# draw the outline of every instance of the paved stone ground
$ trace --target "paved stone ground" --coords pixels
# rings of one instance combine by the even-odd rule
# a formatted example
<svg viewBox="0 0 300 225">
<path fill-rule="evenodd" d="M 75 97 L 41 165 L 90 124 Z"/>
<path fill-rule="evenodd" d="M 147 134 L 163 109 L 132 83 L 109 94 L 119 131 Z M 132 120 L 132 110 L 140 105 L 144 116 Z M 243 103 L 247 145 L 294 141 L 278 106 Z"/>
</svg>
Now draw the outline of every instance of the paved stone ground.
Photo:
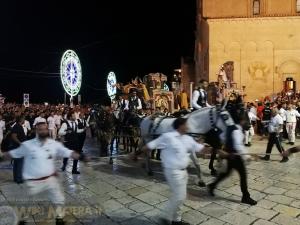
<svg viewBox="0 0 300 225">
<path fill-rule="evenodd" d="M 81 165 L 81 175 L 72 176 L 69 172 L 61 174 L 60 179 L 65 193 L 67 206 L 76 208 L 69 208 L 69 212 L 66 218 L 69 224 L 77 225 L 81 224 L 88 225 L 145 225 L 156 224 L 169 195 L 169 189 L 164 179 L 158 162 L 154 162 L 155 175 L 149 178 L 141 167 L 142 161 L 135 163 L 131 162 L 126 156 L 120 156 L 114 159 L 114 165 L 108 165 L 108 158 L 95 159 L 87 165 Z M 230 179 L 225 180 L 218 188 L 216 192 L 217 197 L 209 197 L 205 188 L 200 188 L 194 184 L 195 171 L 192 167 L 189 169 L 190 177 L 188 188 L 188 199 L 182 209 L 184 219 L 192 224 L 213 225 L 235 224 L 240 225 L 270 225 L 274 224 L 289 225 L 300 225 L 300 167 L 299 154 L 291 157 L 289 162 L 284 164 L 279 163 L 280 156 L 271 157 L 272 160 L 268 162 L 254 161 L 248 165 L 249 183 L 250 192 L 253 198 L 258 200 L 258 206 L 250 207 L 240 203 L 241 191 L 240 193 L 238 175 L 234 172 Z M 6 168 L 9 162 L 0 162 L 0 205 L 21 206 L 32 206 L 34 212 L 28 217 L 29 225 L 35 225 L 54 224 L 46 221 L 47 216 L 44 209 L 49 205 L 47 198 L 44 193 L 33 198 L 28 196 L 25 184 L 19 185 L 13 183 L 11 169 Z M 266 140 L 261 141 L 257 139 L 249 150 L 251 152 L 265 152 Z M 200 159 L 204 175 L 205 182 L 209 183 L 213 178 L 209 175 L 208 160 Z M 84 148 L 93 154 L 97 154 L 97 147 L 90 142 Z M 58 162 L 58 169 L 61 164 Z"/>
</svg>

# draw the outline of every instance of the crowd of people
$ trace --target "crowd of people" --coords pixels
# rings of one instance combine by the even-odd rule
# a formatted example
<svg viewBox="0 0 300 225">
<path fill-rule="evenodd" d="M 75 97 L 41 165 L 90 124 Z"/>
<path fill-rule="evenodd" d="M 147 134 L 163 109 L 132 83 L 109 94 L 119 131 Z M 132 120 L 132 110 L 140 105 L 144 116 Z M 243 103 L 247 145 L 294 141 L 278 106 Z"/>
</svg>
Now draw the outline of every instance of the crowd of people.
<svg viewBox="0 0 300 225">
<path fill-rule="evenodd" d="M 86 136 L 86 131 L 89 125 L 88 121 L 90 108 L 86 106 L 77 106 L 73 108 L 63 105 L 50 105 L 34 104 L 29 107 L 24 107 L 23 105 L 11 104 L 4 104 L 0 110 L 0 140 L 2 151 L 7 151 L 18 148 L 24 141 L 34 139 L 35 135 L 35 129 L 37 124 L 43 123 L 47 124 L 48 136 L 54 140 L 60 140 L 64 145 L 70 149 L 76 150 L 78 153 L 82 152 L 83 147 Z M 13 178 L 16 183 L 23 183 L 22 173 L 23 163 L 23 158 L 15 158 L 13 161 Z M 77 168 L 77 160 L 73 160 L 72 174 L 80 174 Z M 62 171 L 65 170 L 67 163 L 67 159 L 63 159 Z"/>
<path fill-rule="evenodd" d="M 49 198 L 56 204 L 60 205 L 64 203 L 64 198 L 56 179 L 54 160 L 56 155 L 63 157 L 61 171 L 65 172 L 69 158 L 73 158 L 72 175 L 81 174 L 78 170 L 78 160 L 86 158 L 82 152 L 87 133 L 91 113 L 93 109 L 89 106 L 76 106 L 72 108 L 65 105 L 40 105 L 34 104 L 29 107 L 15 104 L 3 104 L 0 110 L 0 135 L 1 151 L 12 157 L 13 167 L 13 178 L 16 183 L 21 183 L 25 180 L 33 195 L 42 191 L 49 191 Z M 294 145 L 297 131 L 299 132 L 300 102 L 286 102 L 279 98 L 273 102 L 267 101 L 263 102 L 245 103 L 247 118 L 240 115 L 233 117 L 233 122 L 228 124 L 224 151 L 218 152 L 228 160 L 227 170 L 216 175 L 216 180 L 208 186 L 209 195 L 214 196 L 214 190 L 221 181 L 228 177 L 232 169 L 238 170 L 241 180 L 242 202 L 251 205 L 257 205 L 256 201 L 251 198 L 248 189 L 245 163 L 247 153 L 245 146 L 250 147 L 253 136 L 255 132 L 263 138 L 268 135 L 268 143 L 266 149 L 266 155 L 260 159 L 268 161 L 274 144 L 282 156 L 281 162 L 287 162 L 289 153 L 299 151 L 298 147 L 285 152 L 281 142 L 287 139 L 287 144 Z M 189 224 L 182 221 L 179 209 L 186 197 L 187 175 L 186 167 L 189 163 L 189 153 L 211 153 L 211 150 L 193 140 L 187 133 L 187 118 L 178 117 L 173 124 L 174 131 L 166 133 L 148 143 L 142 150 L 147 151 L 158 149 L 162 150 L 161 157 L 162 163 L 167 181 L 170 186 L 172 193 L 166 212 L 166 224 L 170 221 L 174 224 Z M 162 116 L 168 116 L 170 112 L 157 108 L 153 112 L 142 108 L 141 101 L 134 90 L 127 100 L 119 96 L 112 106 L 107 107 L 109 113 L 119 112 L 134 112 L 143 116 L 147 115 Z M 208 83 L 203 79 L 193 94 L 192 104 L 196 110 L 210 106 L 207 101 L 206 89 Z M 57 224 L 65 224 L 60 218 L 64 215 L 58 215 Z M 43 172 L 37 168 L 41 165 L 46 168 Z M 174 155 L 174 150 L 180 155 L 180 159 Z M 44 181 L 37 186 L 37 181 Z M 42 149 L 41 153 L 37 149 Z"/>
</svg>

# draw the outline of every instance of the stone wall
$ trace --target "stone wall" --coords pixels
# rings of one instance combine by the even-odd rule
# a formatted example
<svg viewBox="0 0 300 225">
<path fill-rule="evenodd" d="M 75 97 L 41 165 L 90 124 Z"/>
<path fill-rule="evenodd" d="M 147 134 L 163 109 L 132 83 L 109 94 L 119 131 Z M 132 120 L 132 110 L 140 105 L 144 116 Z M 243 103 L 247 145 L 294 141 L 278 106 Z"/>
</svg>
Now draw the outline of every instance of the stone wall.
<svg viewBox="0 0 300 225">
<path fill-rule="evenodd" d="M 297 82 L 298 87 L 300 87 L 300 17 L 269 17 L 263 18 L 258 18 L 215 19 L 207 19 L 209 30 L 209 80 L 214 81 L 218 80 L 216 74 L 223 63 L 227 61 L 234 61 L 235 70 L 234 73 L 234 80 L 237 84 L 239 89 L 246 85 L 247 100 L 252 100 L 281 91 L 286 77 L 293 77 Z"/>
<path fill-rule="evenodd" d="M 253 15 L 253 0 L 225 0 L 227 1 L 221 0 L 197 0 L 200 1 L 199 6 L 202 1 L 202 13 L 204 18 L 226 18 L 249 17 L 254 17 L 277 16 L 293 16 L 297 15 L 296 10 L 296 0 L 260 0 L 260 15 Z"/>
</svg>

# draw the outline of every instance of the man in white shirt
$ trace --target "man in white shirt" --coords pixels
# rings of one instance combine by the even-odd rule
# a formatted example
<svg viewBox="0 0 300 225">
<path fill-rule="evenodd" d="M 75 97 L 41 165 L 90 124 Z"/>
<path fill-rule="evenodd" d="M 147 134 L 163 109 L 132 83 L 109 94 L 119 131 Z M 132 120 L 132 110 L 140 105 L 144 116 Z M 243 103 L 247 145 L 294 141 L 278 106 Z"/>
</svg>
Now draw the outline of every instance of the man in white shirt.
<svg viewBox="0 0 300 225">
<path fill-rule="evenodd" d="M 6 128 L 5 121 L 3 119 L 1 113 L 0 115 L 0 151 L 1 149 L 1 144 L 3 139 L 3 135 Z"/>
<path fill-rule="evenodd" d="M 143 149 L 146 152 L 156 149 L 161 149 L 161 156 L 162 164 L 164 168 L 164 173 L 171 190 L 172 194 L 170 198 L 165 211 L 164 222 L 167 224 L 170 220 L 172 224 L 185 225 L 189 224 L 181 221 L 180 207 L 183 203 L 186 198 L 187 192 L 187 187 L 188 175 L 186 169 L 188 167 L 190 160 L 190 154 L 194 152 L 200 152 L 205 153 L 204 149 L 204 145 L 198 143 L 190 136 L 186 135 L 187 130 L 186 121 L 188 121 L 184 118 L 179 118 L 175 120 L 173 126 L 175 131 L 162 134 L 160 137 L 148 143 Z"/>
<path fill-rule="evenodd" d="M 63 117 L 62 119 L 62 113 L 60 111 L 56 111 L 55 115 L 54 113 L 54 118 L 56 130 L 56 134 L 58 137 L 58 132 L 61 126 L 62 121 Z"/>
<path fill-rule="evenodd" d="M 42 111 L 39 116 L 35 118 L 33 125 L 35 127 L 36 124 L 39 123 L 47 123 L 46 118 L 45 120 L 45 115 Z"/>
<path fill-rule="evenodd" d="M 249 110 L 248 115 L 250 122 L 250 129 L 246 130 L 245 131 L 245 146 L 246 146 L 250 147 L 251 145 L 252 137 L 253 137 L 255 133 L 254 131 L 253 122 L 255 122 L 255 121 L 260 119 L 254 114 L 250 111 Z"/>
<path fill-rule="evenodd" d="M 199 88 L 195 90 L 194 90 L 192 98 L 192 105 L 194 110 L 200 109 L 201 108 L 210 106 L 207 101 L 207 93 L 205 89 L 208 87 L 208 82 L 205 80 L 201 80 L 199 84 Z"/>
<path fill-rule="evenodd" d="M 272 109 L 272 117 L 268 127 L 269 135 L 269 137 L 265 156 L 260 158 L 263 160 L 269 161 L 270 159 L 270 155 L 272 151 L 272 149 L 274 145 L 275 144 L 279 152 L 283 154 L 284 150 L 281 144 L 279 136 L 282 130 L 283 124 L 283 119 L 279 114 L 279 112 L 277 108 L 273 108 L 275 109 Z M 286 162 L 289 160 L 288 157 L 283 157 L 281 161 L 282 162 Z"/>
<path fill-rule="evenodd" d="M 55 122 L 54 116 L 54 112 L 51 112 L 50 116 L 47 119 L 49 133 L 49 137 L 55 140 L 56 140 L 56 134 L 57 134 Z"/>
<path fill-rule="evenodd" d="M 47 124 L 42 122 L 43 123 L 37 123 L 36 126 L 37 137 L 34 139 L 25 142 L 21 144 L 19 148 L 12 150 L 4 155 L 9 156 L 15 158 L 24 158 L 23 174 L 23 178 L 25 181 L 25 183 L 28 188 L 31 195 L 35 195 L 42 192 L 46 192 L 50 201 L 56 206 L 60 206 L 64 205 L 65 199 L 57 178 L 55 166 L 55 161 L 56 157 L 66 157 L 76 159 L 82 159 L 85 157 L 77 153 L 66 148 L 60 143 L 48 138 L 48 129 Z M 64 215 L 63 211 L 58 210 L 57 213 L 56 225 L 64 225 L 63 219 L 62 219 Z"/>
<path fill-rule="evenodd" d="M 298 111 L 296 110 L 292 104 L 289 104 L 289 105 L 286 111 L 285 112 L 286 124 L 286 128 L 288 136 L 289 144 L 294 145 L 295 141 L 295 134 L 297 122 L 297 117 L 300 117 L 300 115 Z"/>
<path fill-rule="evenodd" d="M 31 127 L 29 121 L 25 119 L 24 122 L 23 126 L 24 132 L 27 137 L 30 135 Z"/>
</svg>

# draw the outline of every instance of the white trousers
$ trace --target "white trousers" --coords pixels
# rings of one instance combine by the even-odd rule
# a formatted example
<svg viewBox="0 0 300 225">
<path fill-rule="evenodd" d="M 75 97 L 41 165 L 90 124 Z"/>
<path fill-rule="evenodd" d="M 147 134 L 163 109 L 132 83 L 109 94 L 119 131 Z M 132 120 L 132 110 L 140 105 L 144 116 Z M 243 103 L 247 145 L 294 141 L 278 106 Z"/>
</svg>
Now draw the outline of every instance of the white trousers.
<svg viewBox="0 0 300 225">
<path fill-rule="evenodd" d="M 296 124 L 298 123 L 286 123 L 286 128 L 288 135 L 289 142 L 295 142 L 295 136 Z"/>
<path fill-rule="evenodd" d="M 48 178 L 49 179 L 38 181 L 26 181 L 26 184 L 28 188 L 29 192 L 30 195 L 34 195 L 38 194 L 42 192 L 46 192 L 48 198 L 54 205 L 59 206 L 63 206 L 65 202 L 65 198 L 62 191 L 58 180 L 55 176 L 52 176 Z M 61 212 L 57 212 L 57 217 L 62 218 L 64 217 L 64 214 L 63 209 Z"/>
<path fill-rule="evenodd" d="M 52 129 L 49 129 L 49 137 L 55 140 L 56 140 L 57 136 L 57 132 L 56 128 Z"/>
<path fill-rule="evenodd" d="M 1 144 L 3 140 L 3 135 L 0 135 L 0 151 L 1 149 Z"/>
<path fill-rule="evenodd" d="M 245 131 L 245 144 L 247 144 L 251 143 L 252 139 L 252 138 L 254 135 L 254 129 L 252 125 L 249 130 Z"/>
<path fill-rule="evenodd" d="M 181 221 L 180 206 L 183 206 L 182 205 L 186 198 L 187 194 L 187 189 L 188 175 L 186 170 L 179 170 L 169 169 L 165 168 L 164 170 L 165 176 L 170 187 L 171 191 L 171 197 L 170 197 L 165 210 L 165 218 L 170 221 L 177 221 L 175 222 Z"/>
</svg>

